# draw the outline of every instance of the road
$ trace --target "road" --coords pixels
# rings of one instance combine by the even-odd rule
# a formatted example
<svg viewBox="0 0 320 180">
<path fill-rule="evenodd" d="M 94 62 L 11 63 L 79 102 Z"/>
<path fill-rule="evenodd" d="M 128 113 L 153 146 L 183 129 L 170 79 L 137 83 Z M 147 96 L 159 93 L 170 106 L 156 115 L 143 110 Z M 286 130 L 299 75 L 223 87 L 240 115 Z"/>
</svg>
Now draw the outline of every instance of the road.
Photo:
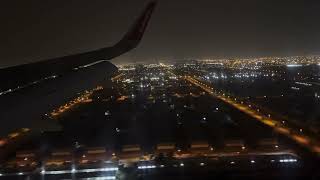
<svg viewBox="0 0 320 180">
<path fill-rule="evenodd" d="M 317 155 L 320 155 L 320 143 L 316 140 L 315 139 L 300 132 L 295 131 L 294 129 L 284 125 L 284 124 L 279 123 L 282 121 L 270 118 L 264 118 L 264 116 L 260 113 L 250 108 L 250 104 L 249 106 L 247 106 L 242 103 L 238 103 L 236 99 L 232 99 L 223 95 L 219 95 L 214 93 L 214 88 L 209 86 L 190 76 L 184 76 L 185 79 L 194 85 L 198 86 L 206 92 L 215 97 L 230 105 L 239 110 L 247 114 L 255 119 L 260 122 L 274 129 L 274 131 L 278 133 L 286 136 L 293 140 L 297 143 L 307 148 L 313 152 L 317 153 Z"/>
</svg>

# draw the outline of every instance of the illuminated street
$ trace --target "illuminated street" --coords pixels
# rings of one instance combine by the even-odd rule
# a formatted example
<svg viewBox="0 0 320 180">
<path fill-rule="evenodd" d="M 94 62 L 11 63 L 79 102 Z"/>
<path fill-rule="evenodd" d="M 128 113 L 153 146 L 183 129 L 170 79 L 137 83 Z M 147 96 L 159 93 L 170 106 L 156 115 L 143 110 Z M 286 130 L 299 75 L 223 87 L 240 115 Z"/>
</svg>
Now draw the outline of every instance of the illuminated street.
<svg viewBox="0 0 320 180">
<path fill-rule="evenodd" d="M 302 145 L 319 154 L 320 156 L 320 145 L 318 141 L 310 137 L 304 136 L 306 135 L 301 134 L 301 132 L 297 132 L 290 128 L 282 124 L 280 120 L 276 120 L 269 118 L 267 119 L 262 115 L 248 106 L 242 105 L 244 104 L 239 103 L 233 99 L 227 98 L 225 96 L 217 95 L 214 93 L 213 88 L 210 87 L 189 76 L 185 78 L 187 79 L 187 80 L 195 85 L 200 87 L 207 92 L 238 109 L 243 112 L 249 115 L 257 120 L 262 123 L 273 128 L 275 131 L 279 133 L 289 137 L 298 143 Z"/>
</svg>

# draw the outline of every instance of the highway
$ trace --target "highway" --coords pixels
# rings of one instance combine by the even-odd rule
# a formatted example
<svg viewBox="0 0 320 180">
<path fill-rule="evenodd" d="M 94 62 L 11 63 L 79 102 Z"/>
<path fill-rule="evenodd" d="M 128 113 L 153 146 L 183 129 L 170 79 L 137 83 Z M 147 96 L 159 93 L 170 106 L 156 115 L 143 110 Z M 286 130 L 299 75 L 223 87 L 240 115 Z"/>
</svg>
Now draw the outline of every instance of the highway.
<svg viewBox="0 0 320 180">
<path fill-rule="evenodd" d="M 311 151 L 317 153 L 317 155 L 320 155 L 320 143 L 315 139 L 302 133 L 303 132 L 298 132 L 292 128 L 291 128 L 286 125 L 285 125 L 279 120 L 274 119 L 270 118 L 264 118 L 264 117 L 261 113 L 256 111 L 249 106 L 237 102 L 237 99 L 232 99 L 226 96 L 217 94 L 214 92 L 214 88 L 209 86 L 190 76 L 184 76 L 184 79 L 197 86 L 204 90 L 204 91 L 228 104 L 252 117 L 258 121 L 274 129 L 274 131 L 287 137 L 288 137 L 300 145 L 301 145 L 307 148 Z"/>
<path fill-rule="evenodd" d="M 50 113 L 51 117 L 55 117 L 58 116 L 67 111 L 73 107 L 79 104 L 83 103 L 87 103 L 92 102 L 92 99 L 89 97 L 96 91 L 101 90 L 104 88 L 101 86 L 97 86 L 97 87 L 93 89 L 88 91 L 88 90 L 86 91 L 80 96 L 69 102 L 64 105 L 61 106 L 56 109 L 55 109 Z"/>
</svg>

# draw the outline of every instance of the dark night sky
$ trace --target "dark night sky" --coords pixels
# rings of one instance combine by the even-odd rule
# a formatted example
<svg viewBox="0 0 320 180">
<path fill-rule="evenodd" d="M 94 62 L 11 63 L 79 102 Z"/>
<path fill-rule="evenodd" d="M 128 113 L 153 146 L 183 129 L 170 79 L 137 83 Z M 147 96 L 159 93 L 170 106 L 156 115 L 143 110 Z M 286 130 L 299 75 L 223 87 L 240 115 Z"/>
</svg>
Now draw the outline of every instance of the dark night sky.
<svg viewBox="0 0 320 180">
<path fill-rule="evenodd" d="M 144 38 L 139 47 L 126 55 L 116 58 L 114 62 L 151 60 L 169 58 L 200 58 L 246 56 L 289 55 L 298 55 L 320 53 L 320 0 L 226 0 L 222 1 L 214 0 L 160 0 L 158 6 L 150 23 Z M 146 0 L 89 0 L 85 1 L 75 0 L 48 1 L 38 0 L 23 1 L 19 0 L 11 0 L 6 2 L 1 2 L 0 15 L 1 24 L 0 39 L 0 67 L 41 60 L 95 49 L 111 45 L 121 38 L 145 4 Z"/>
</svg>

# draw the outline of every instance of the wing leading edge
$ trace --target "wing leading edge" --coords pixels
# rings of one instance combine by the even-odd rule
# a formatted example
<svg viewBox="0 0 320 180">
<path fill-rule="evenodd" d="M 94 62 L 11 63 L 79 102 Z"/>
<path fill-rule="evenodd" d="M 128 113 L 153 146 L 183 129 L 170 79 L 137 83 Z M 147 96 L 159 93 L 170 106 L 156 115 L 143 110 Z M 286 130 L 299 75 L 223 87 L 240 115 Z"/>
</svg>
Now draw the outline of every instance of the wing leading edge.
<svg viewBox="0 0 320 180">
<path fill-rule="evenodd" d="M 3 92 L 7 90 L 14 89 L 15 87 L 23 85 L 27 83 L 31 83 L 38 80 L 57 75 L 63 74 L 76 68 L 81 67 L 85 65 L 94 63 L 100 60 L 109 60 L 120 55 L 125 53 L 133 49 L 138 45 L 142 38 L 148 23 L 150 19 L 156 5 L 156 1 L 151 1 L 153 2 L 148 3 L 142 13 L 121 40 L 113 46 L 92 51 L 78 54 L 70 55 L 62 57 L 26 64 L 0 69 L 0 81 L 2 82 L 0 86 L 0 92 Z"/>
</svg>

